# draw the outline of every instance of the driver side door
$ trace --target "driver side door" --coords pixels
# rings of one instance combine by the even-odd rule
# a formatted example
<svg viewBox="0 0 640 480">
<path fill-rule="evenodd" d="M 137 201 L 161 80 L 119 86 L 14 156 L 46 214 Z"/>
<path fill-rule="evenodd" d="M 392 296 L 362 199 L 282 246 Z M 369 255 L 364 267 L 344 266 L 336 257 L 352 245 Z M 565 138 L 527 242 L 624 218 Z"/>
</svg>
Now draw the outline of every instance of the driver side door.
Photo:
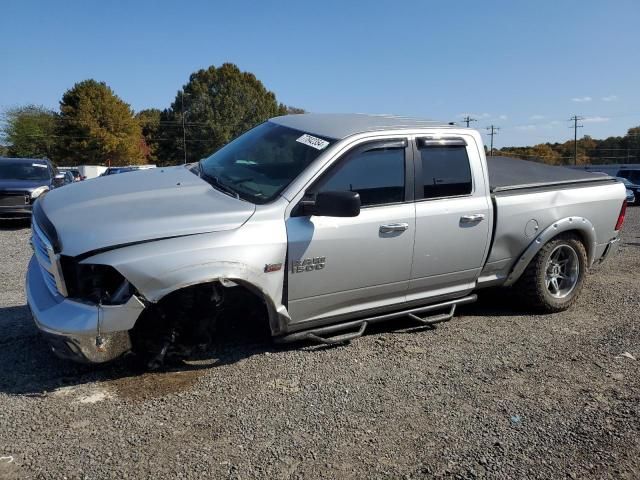
<svg viewBox="0 0 640 480">
<path fill-rule="evenodd" d="M 339 159 L 306 191 L 304 200 L 312 201 L 316 194 L 323 191 L 356 191 L 361 196 L 361 211 L 357 217 L 328 217 L 296 215 L 296 208 L 286 223 L 288 242 L 288 311 L 294 324 L 337 320 L 386 305 L 404 302 L 411 271 L 415 225 L 415 208 L 413 202 L 413 166 L 407 140 L 401 139 L 370 142 L 354 148 Z"/>
</svg>

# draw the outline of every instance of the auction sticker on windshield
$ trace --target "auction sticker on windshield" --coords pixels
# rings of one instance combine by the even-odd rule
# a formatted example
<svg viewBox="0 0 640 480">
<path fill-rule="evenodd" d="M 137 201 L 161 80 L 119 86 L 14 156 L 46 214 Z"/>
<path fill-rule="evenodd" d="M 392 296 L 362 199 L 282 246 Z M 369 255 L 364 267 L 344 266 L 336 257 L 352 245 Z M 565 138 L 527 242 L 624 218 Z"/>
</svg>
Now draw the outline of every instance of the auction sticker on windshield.
<svg viewBox="0 0 640 480">
<path fill-rule="evenodd" d="M 47 165 L 46 164 L 32 163 L 32 166 L 35 167 L 43 168 L 47 168 Z"/>
<path fill-rule="evenodd" d="M 322 150 L 328 146 L 329 142 L 319 138 L 306 134 L 304 134 L 296 140 L 296 141 L 309 146 L 318 150 Z"/>
</svg>

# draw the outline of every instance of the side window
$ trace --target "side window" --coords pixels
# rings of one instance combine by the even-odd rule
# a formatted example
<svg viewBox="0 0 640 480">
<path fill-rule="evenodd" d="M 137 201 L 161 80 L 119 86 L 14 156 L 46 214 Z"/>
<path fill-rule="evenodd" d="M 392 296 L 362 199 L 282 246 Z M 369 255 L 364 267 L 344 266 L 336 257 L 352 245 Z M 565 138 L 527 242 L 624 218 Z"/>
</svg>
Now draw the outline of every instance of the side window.
<svg viewBox="0 0 640 480">
<path fill-rule="evenodd" d="M 326 191 L 352 191 L 359 192 L 362 206 L 368 206 L 403 202 L 405 197 L 405 147 L 394 147 L 392 148 L 374 148 L 349 154 L 331 171 L 321 180 L 319 185 L 313 190 L 317 192 Z"/>
<path fill-rule="evenodd" d="M 433 198 L 470 194 L 472 190 L 472 179 L 468 155 L 464 145 L 451 146 L 424 146 L 419 148 L 421 158 L 423 194 L 425 198 Z"/>
</svg>

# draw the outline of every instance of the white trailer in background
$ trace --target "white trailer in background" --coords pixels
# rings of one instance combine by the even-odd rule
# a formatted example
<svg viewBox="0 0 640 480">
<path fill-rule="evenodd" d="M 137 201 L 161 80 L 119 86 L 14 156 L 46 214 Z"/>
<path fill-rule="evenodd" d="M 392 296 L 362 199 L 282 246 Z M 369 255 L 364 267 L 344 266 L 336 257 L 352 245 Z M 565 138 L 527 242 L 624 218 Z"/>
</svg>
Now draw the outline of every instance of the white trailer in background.
<svg viewBox="0 0 640 480">
<path fill-rule="evenodd" d="M 78 170 L 82 176 L 88 179 L 95 178 L 101 175 L 108 168 L 104 166 L 92 165 L 81 165 L 79 166 L 58 166 L 59 171 L 74 170 Z"/>
<path fill-rule="evenodd" d="M 107 167 L 103 166 L 95 165 L 82 165 L 77 167 L 80 172 L 82 176 L 86 177 L 88 179 L 94 178 L 99 176 L 106 171 Z"/>
</svg>

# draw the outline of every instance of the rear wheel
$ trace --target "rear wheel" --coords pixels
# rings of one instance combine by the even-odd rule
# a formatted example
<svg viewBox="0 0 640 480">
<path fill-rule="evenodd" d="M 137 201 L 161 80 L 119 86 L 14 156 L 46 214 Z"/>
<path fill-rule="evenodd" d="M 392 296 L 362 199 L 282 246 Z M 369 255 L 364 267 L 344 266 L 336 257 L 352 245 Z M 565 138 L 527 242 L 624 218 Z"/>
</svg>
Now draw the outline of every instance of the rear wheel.
<svg viewBox="0 0 640 480">
<path fill-rule="evenodd" d="M 559 312 L 568 309 L 576 300 L 583 286 L 587 267 L 587 256 L 585 248 L 580 238 L 574 234 L 563 234 L 554 238 L 544 245 L 527 267 L 515 287 L 518 294 L 527 305 L 535 309 L 547 312 Z"/>
</svg>

